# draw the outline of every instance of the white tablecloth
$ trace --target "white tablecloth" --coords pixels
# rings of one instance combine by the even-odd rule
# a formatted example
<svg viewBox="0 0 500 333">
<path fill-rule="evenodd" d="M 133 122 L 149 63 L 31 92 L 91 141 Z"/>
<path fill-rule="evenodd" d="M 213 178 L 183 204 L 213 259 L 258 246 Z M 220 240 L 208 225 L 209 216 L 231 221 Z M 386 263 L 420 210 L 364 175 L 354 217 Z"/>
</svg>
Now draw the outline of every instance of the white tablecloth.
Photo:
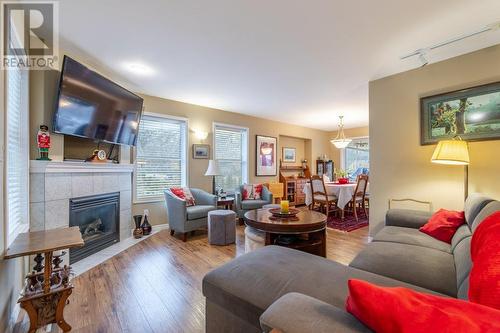
<svg viewBox="0 0 500 333">
<path fill-rule="evenodd" d="M 333 195 L 337 196 L 338 200 L 337 205 L 340 209 L 344 209 L 351 199 L 354 193 L 356 187 L 356 183 L 350 184 L 345 184 L 325 183 L 326 189 L 328 195 Z M 305 201 L 306 205 L 312 204 L 312 200 L 311 187 L 310 183 L 306 183 L 304 187 L 303 191 L 305 195 Z M 369 187 L 369 183 L 367 186 L 367 194 Z"/>
</svg>

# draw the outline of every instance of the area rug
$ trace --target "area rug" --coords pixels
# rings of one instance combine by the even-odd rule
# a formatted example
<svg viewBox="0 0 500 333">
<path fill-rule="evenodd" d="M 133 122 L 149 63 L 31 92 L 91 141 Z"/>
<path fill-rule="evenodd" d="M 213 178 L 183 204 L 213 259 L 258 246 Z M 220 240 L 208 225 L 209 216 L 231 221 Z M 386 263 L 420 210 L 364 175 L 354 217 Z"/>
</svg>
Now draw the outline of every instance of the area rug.
<svg viewBox="0 0 500 333">
<path fill-rule="evenodd" d="M 359 212 L 358 215 L 358 222 L 355 218 L 351 213 L 347 213 L 343 220 L 339 216 L 329 215 L 327 222 L 327 227 L 330 228 L 347 232 L 353 231 L 369 225 L 368 221 L 368 217 L 363 213 Z"/>
</svg>

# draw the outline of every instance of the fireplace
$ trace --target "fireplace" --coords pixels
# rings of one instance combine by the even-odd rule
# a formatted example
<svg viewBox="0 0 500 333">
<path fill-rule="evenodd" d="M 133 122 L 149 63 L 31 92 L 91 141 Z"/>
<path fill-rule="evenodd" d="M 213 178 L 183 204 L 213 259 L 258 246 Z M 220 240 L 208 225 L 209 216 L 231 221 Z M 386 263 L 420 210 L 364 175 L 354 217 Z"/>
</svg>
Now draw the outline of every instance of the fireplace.
<svg viewBox="0 0 500 333">
<path fill-rule="evenodd" d="M 120 192 L 89 196 L 70 199 L 70 207 L 69 226 L 79 226 L 85 244 L 83 247 L 70 249 L 69 258 L 71 264 L 76 262 L 113 244 L 120 241 Z"/>
</svg>

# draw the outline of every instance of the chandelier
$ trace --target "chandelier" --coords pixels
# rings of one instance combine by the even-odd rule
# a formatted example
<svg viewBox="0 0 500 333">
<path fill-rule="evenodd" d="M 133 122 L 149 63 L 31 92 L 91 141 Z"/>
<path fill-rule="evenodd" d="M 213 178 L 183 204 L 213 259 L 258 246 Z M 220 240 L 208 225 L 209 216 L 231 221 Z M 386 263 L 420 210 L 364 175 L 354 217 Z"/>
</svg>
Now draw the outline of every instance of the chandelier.
<svg viewBox="0 0 500 333">
<path fill-rule="evenodd" d="M 343 116 L 339 116 L 339 130 L 335 139 L 330 140 L 331 143 L 335 145 L 336 148 L 341 149 L 346 148 L 348 145 L 352 140 L 345 137 L 344 131 L 343 128 L 344 127 L 343 120 Z"/>
</svg>

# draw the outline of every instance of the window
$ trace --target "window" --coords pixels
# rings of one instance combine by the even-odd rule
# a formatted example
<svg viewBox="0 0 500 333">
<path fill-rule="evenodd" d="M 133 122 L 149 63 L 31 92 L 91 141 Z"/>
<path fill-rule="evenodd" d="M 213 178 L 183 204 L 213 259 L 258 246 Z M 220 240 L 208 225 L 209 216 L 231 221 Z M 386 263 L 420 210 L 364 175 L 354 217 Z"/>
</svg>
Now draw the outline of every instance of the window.
<svg viewBox="0 0 500 333">
<path fill-rule="evenodd" d="M 27 231 L 29 227 L 29 135 L 28 100 L 29 96 L 28 85 L 28 71 L 24 69 L 13 68 L 5 71 L 6 84 L 5 89 L 6 108 L 5 117 L 5 164 L 6 190 L 7 238 L 8 245 L 12 242 L 19 233 Z"/>
<path fill-rule="evenodd" d="M 349 144 L 344 150 L 342 166 L 343 165 L 344 169 L 348 171 L 352 178 L 356 178 L 360 174 L 365 173 L 369 173 L 369 141 L 368 136 L 364 138 L 357 138 L 352 140 Z"/>
<path fill-rule="evenodd" d="M 140 123 L 136 151 L 135 196 L 134 201 L 138 202 L 157 201 L 163 200 L 164 192 L 166 188 L 182 186 L 187 186 L 187 120 L 183 119 L 146 113 L 142 117 Z"/>
<path fill-rule="evenodd" d="M 219 168 L 221 172 L 221 176 L 216 176 L 216 188 L 225 190 L 226 192 L 231 193 L 240 185 L 248 181 L 248 129 L 235 126 L 220 124 L 214 124 L 214 159 L 218 161 Z"/>
</svg>

